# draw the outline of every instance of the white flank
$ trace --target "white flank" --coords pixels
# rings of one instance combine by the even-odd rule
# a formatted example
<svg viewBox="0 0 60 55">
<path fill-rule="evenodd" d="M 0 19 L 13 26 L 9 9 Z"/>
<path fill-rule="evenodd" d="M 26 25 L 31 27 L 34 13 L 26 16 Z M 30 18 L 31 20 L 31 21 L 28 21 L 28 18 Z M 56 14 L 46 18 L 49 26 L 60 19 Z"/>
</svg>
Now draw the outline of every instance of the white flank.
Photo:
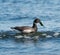
<svg viewBox="0 0 60 55">
<path fill-rule="evenodd" d="M 26 30 L 22 31 L 25 33 L 29 33 L 33 30 Z"/>
</svg>

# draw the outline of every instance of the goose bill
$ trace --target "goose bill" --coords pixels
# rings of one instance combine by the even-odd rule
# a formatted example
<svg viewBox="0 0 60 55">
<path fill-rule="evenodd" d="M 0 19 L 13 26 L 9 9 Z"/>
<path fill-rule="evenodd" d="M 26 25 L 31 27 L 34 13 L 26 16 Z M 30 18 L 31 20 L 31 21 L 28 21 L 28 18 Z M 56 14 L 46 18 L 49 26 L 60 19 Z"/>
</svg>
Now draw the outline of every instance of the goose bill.
<svg viewBox="0 0 60 55">
<path fill-rule="evenodd" d="M 42 26 L 44 26 L 41 21 L 40 24 Z"/>
</svg>

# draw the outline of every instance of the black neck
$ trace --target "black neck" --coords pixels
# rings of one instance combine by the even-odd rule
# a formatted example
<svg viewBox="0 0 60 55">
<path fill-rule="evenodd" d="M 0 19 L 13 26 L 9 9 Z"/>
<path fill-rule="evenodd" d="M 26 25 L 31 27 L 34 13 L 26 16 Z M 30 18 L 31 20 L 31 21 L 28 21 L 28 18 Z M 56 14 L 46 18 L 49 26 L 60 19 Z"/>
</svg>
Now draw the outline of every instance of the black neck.
<svg viewBox="0 0 60 55">
<path fill-rule="evenodd" d="M 33 23 L 33 24 L 32 28 L 36 29 L 34 30 L 37 31 L 37 27 L 36 23 Z"/>
</svg>

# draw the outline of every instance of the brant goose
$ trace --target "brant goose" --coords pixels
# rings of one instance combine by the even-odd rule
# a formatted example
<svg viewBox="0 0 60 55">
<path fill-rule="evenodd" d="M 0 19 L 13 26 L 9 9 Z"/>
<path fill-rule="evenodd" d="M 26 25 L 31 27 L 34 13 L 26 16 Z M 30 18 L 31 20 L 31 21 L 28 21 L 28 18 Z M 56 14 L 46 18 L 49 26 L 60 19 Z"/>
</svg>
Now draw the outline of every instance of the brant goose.
<svg viewBox="0 0 60 55">
<path fill-rule="evenodd" d="M 19 27 L 20 26 L 12 27 L 10 28 L 13 29 L 20 31 L 22 33 L 27 33 L 25 34 L 32 33 L 33 33 L 37 31 L 37 25 L 35 24 L 40 23 L 41 26 L 43 26 L 43 25 L 40 19 L 36 18 L 33 22 L 33 26 L 31 27 L 27 26 L 23 26 Z"/>
</svg>

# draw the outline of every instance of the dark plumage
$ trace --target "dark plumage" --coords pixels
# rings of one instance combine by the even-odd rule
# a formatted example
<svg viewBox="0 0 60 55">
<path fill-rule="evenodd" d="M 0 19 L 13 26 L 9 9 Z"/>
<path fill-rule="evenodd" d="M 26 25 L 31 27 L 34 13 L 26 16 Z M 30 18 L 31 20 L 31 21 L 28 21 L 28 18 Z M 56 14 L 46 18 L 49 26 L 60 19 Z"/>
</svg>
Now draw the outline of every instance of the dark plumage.
<svg viewBox="0 0 60 55">
<path fill-rule="evenodd" d="M 42 26 L 43 26 L 42 21 L 41 23 L 40 19 L 36 18 L 33 22 L 33 26 L 31 27 L 27 26 L 23 26 L 19 27 L 20 26 L 12 27 L 10 28 L 13 29 L 20 31 L 22 33 L 32 33 L 37 31 L 37 25 L 35 24 L 40 23 L 41 25 Z"/>
</svg>

